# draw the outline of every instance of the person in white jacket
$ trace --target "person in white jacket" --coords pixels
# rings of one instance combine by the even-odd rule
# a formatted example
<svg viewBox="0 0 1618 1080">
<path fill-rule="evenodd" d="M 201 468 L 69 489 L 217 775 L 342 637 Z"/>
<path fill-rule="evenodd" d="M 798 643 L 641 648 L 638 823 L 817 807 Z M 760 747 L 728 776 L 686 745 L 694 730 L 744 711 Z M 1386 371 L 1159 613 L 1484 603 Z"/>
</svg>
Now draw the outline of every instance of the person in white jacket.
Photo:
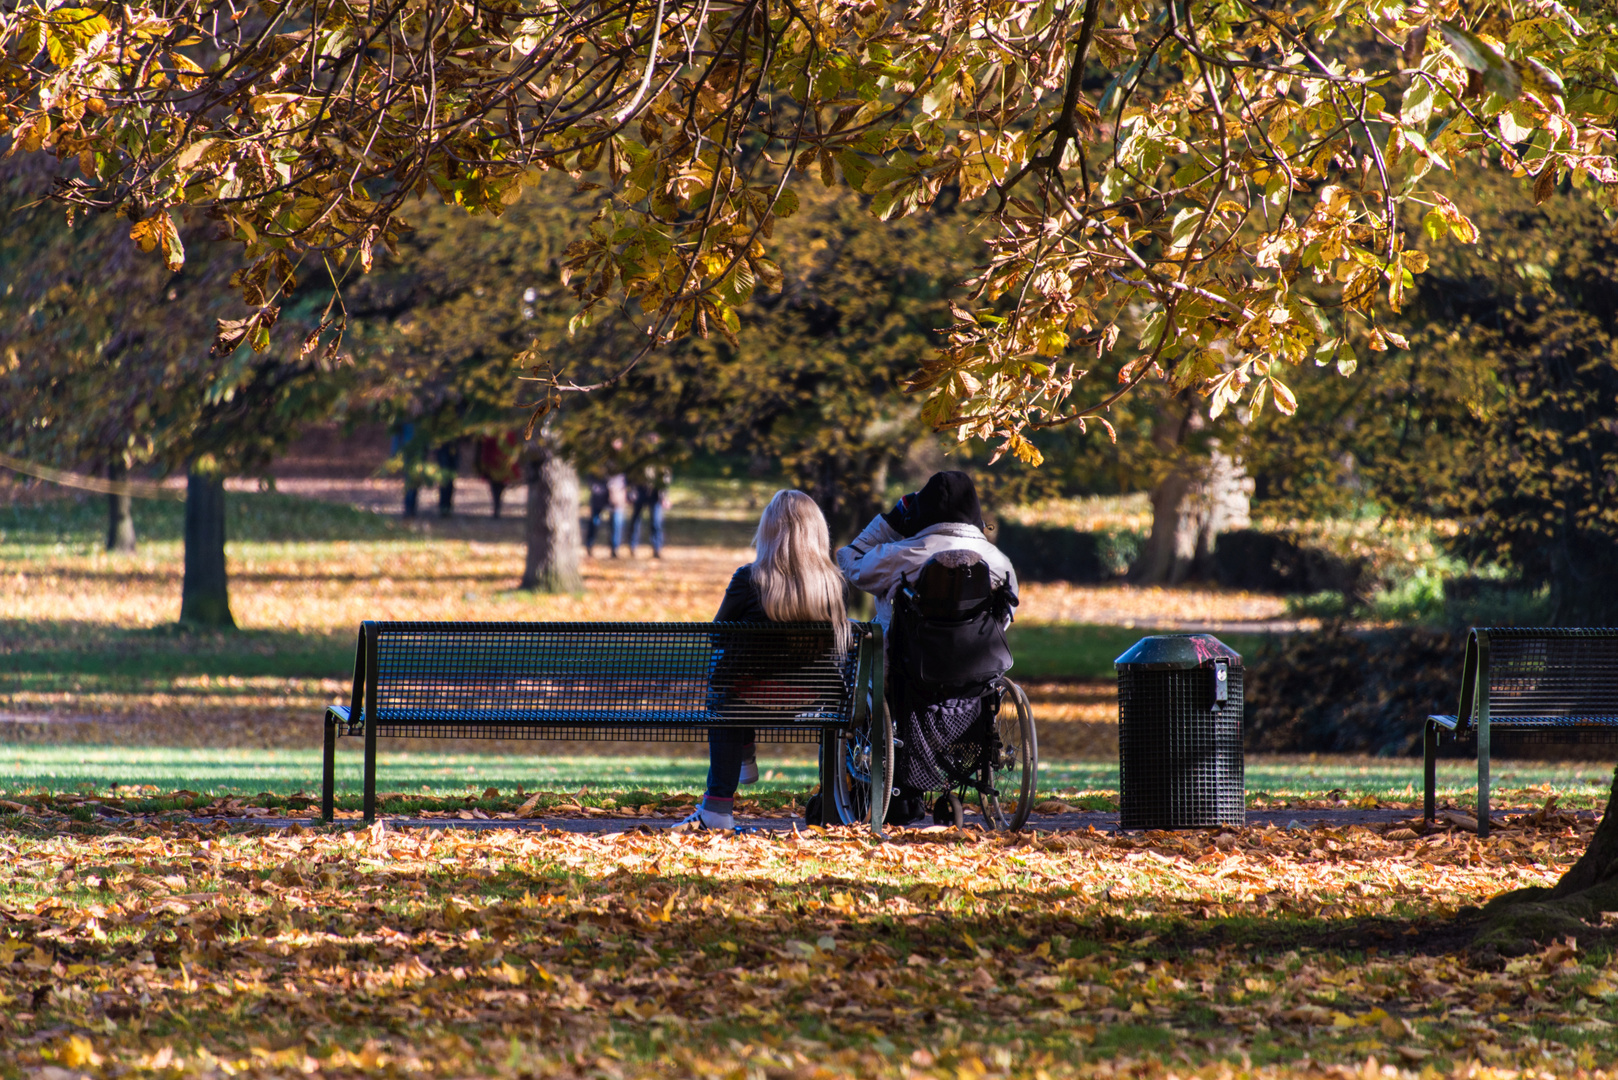
<svg viewBox="0 0 1618 1080">
<path fill-rule="evenodd" d="M 1010 560 L 985 537 L 979 501 L 971 477 L 962 471 L 937 472 L 920 491 L 903 496 L 893 510 L 876 516 L 852 543 L 836 551 L 836 562 L 848 583 L 875 596 L 875 621 L 886 631 L 890 630 L 894 597 L 901 580 L 914 575 L 934 555 L 944 550 L 965 549 L 977 552 L 989 568 L 994 585 L 1006 585 L 1015 599 L 1018 589 L 1015 572 Z"/>
</svg>

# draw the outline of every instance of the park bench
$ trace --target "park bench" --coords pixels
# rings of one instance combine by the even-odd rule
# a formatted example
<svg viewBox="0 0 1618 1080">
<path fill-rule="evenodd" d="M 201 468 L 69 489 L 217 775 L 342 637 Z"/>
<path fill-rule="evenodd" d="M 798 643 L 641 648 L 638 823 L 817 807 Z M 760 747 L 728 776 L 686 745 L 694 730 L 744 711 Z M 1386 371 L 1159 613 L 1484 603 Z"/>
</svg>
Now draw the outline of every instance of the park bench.
<svg viewBox="0 0 1618 1080">
<path fill-rule="evenodd" d="M 1489 762 L 1492 736 L 1499 734 L 1521 741 L 1574 743 L 1618 741 L 1618 629 L 1551 628 L 1472 628 L 1466 645 L 1458 714 L 1428 716 L 1424 734 L 1425 818 L 1432 822 L 1436 813 L 1436 760 L 1440 737 L 1476 738 L 1478 770 L 1478 836 L 1486 836 L 1489 829 Z"/>
<path fill-rule="evenodd" d="M 363 813 L 368 822 L 376 817 L 376 746 L 380 737 L 667 741 L 703 740 L 711 727 L 755 727 L 761 741 L 820 743 L 822 792 L 831 792 L 846 740 L 872 726 L 872 703 L 882 703 L 881 628 L 854 623 L 854 645 L 843 658 L 833 652 L 831 629 L 827 624 L 723 623 L 366 622 L 359 630 L 350 705 L 329 707 L 325 713 L 322 812 L 328 822 L 334 817 L 335 751 L 340 735 L 364 738 Z M 878 707 L 877 718 L 888 731 L 885 710 Z"/>
</svg>

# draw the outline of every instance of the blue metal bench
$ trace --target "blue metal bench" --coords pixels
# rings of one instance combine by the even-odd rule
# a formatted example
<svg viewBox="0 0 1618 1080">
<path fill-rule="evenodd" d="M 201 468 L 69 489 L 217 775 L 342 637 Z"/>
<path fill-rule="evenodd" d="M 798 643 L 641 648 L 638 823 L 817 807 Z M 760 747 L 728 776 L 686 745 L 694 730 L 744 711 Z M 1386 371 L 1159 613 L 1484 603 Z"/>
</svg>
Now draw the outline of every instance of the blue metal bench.
<svg viewBox="0 0 1618 1080">
<path fill-rule="evenodd" d="M 1574 743 L 1618 741 L 1618 629 L 1548 628 L 1472 628 L 1465 651 L 1458 713 L 1430 716 L 1426 720 L 1424 736 L 1425 818 L 1432 822 L 1436 813 L 1436 757 L 1441 737 L 1476 738 L 1478 770 L 1478 836 L 1488 834 L 1490 790 L 1489 761 L 1493 736 L 1504 735 L 1518 741 Z"/>
<path fill-rule="evenodd" d="M 854 645 L 844 657 L 835 654 L 828 624 L 722 623 L 464 623 L 366 621 L 359 632 L 350 705 L 329 707 L 325 714 L 322 815 L 334 818 L 336 744 L 342 735 L 364 738 L 363 812 L 367 822 L 376 816 L 376 747 L 379 737 L 704 741 L 710 727 L 756 728 L 760 740 L 819 743 L 823 805 L 846 824 L 868 819 L 879 831 L 892 782 L 870 787 L 870 776 L 892 775 L 893 734 L 883 701 L 880 627 L 854 623 Z"/>
</svg>

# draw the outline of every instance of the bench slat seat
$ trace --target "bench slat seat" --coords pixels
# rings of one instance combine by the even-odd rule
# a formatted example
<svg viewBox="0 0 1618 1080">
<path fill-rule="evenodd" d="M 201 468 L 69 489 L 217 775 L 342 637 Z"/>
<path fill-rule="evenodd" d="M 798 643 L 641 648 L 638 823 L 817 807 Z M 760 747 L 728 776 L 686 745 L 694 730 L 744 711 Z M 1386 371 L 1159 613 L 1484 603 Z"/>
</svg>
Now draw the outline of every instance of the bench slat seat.
<svg viewBox="0 0 1618 1080">
<path fill-rule="evenodd" d="M 1479 835 L 1487 835 L 1489 824 L 1489 764 L 1491 731 L 1534 741 L 1618 740 L 1618 629 L 1594 628 L 1472 628 L 1463 660 L 1462 685 L 1457 713 L 1428 715 L 1424 729 L 1425 815 L 1431 821 L 1436 814 L 1436 755 L 1440 737 L 1476 738 L 1479 771 L 1478 808 Z"/>
<path fill-rule="evenodd" d="M 1492 728 L 1550 729 L 1561 728 L 1612 728 L 1615 720 L 1611 715 L 1543 716 L 1507 716 L 1491 715 L 1490 722 Z M 1449 731 L 1459 731 L 1464 734 L 1476 731 L 1476 722 L 1463 724 L 1457 716 L 1439 714 L 1428 716 L 1429 720 Z"/>
<path fill-rule="evenodd" d="M 375 715 L 382 734 L 394 726 L 448 726 L 474 724 L 527 726 L 630 725 L 637 727 L 685 727 L 741 726 L 736 717 L 709 711 L 599 709 L 541 710 L 483 709 L 429 710 L 381 709 Z M 791 729 L 797 727 L 818 729 L 826 722 L 841 723 L 843 714 L 834 710 L 813 710 L 794 715 L 790 723 L 774 717 L 766 721 L 748 721 L 745 726 Z M 330 710 L 345 735 L 363 735 L 365 722 L 363 716 L 351 717 L 349 707 L 333 706 Z"/>
<path fill-rule="evenodd" d="M 855 647 L 836 655 L 830 625 L 759 623 L 474 623 L 364 622 L 359 633 L 351 703 L 326 708 L 322 809 L 326 820 L 333 818 L 336 739 L 355 735 L 365 740 L 364 808 L 367 821 L 375 815 L 376 740 L 379 736 L 408 737 L 554 739 L 585 738 L 667 740 L 703 738 L 713 728 L 747 728 L 778 741 L 819 741 L 824 749 L 831 734 L 869 717 L 872 703 L 881 701 L 881 631 L 876 625 L 853 624 Z M 826 772 L 829 755 L 822 752 L 822 790 L 829 790 Z"/>
</svg>

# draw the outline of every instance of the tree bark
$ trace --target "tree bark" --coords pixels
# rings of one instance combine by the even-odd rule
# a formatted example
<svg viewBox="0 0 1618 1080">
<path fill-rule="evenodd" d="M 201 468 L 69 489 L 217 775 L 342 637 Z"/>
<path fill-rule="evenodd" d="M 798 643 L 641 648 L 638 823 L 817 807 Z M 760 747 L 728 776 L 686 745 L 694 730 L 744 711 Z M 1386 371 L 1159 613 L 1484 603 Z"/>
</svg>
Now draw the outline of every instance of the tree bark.
<svg viewBox="0 0 1618 1080">
<path fill-rule="evenodd" d="M 1473 941 L 1473 950 L 1487 958 L 1492 955 L 1521 955 L 1565 937 L 1584 939 L 1599 932 L 1602 913 L 1618 911 L 1618 771 L 1615 774 L 1606 810 L 1586 851 L 1552 888 L 1531 887 L 1505 893 L 1491 901 L 1484 910 L 1485 920 Z"/>
<path fill-rule="evenodd" d="M 1614 780 L 1606 809 L 1587 850 L 1573 866 L 1568 869 L 1549 894 L 1552 899 L 1562 899 L 1602 886 L 1618 882 L 1618 771 L 1615 771 Z"/>
<path fill-rule="evenodd" d="M 1150 500 L 1152 511 L 1152 529 L 1144 548 L 1130 575 L 1132 582 L 1144 585 L 1172 584 L 1182 561 L 1180 553 L 1180 522 L 1181 508 L 1190 484 L 1190 478 L 1177 471 L 1166 475 L 1152 490 Z"/>
<path fill-rule="evenodd" d="M 132 511 L 132 498 L 127 492 L 108 494 L 109 516 L 106 549 L 110 552 L 129 554 L 136 552 L 137 542 L 135 526 Z M 107 470 L 108 479 L 116 484 L 127 480 L 128 468 L 121 455 L 109 462 Z"/>
<path fill-rule="evenodd" d="M 1249 528 L 1251 524 L 1251 499 L 1256 483 L 1247 474 L 1244 462 L 1223 450 L 1213 442 L 1204 475 L 1202 512 L 1196 547 L 1196 557 L 1199 567 L 1205 567 L 1211 562 L 1218 536 L 1226 532 Z"/>
<path fill-rule="evenodd" d="M 1253 485 L 1240 461 L 1220 448 L 1213 440 L 1206 458 L 1184 447 L 1185 439 L 1204 425 L 1194 402 L 1187 404 L 1182 413 L 1175 401 L 1162 406 L 1152 437 L 1158 453 L 1171 461 L 1169 469 L 1150 494 L 1153 513 L 1152 531 L 1129 579 L 1143 585 L 1175 585 L 1209 568 L 1219 533 L 1250 526 L 1250 501 Z"/>
<path fill-rule="evenodd" d="M 202 472 L 194 467 L 188 472 L 184 532 L 184 573 L 180 622 L 198 627 L 235 629 L 235 623 L 230 611 L 225 556 L 226 530 L 224 477 L 212 472 Z"/>
<path fill-rule="evenodd" d="M 543 444 L 537 451 L 532 451 L 526 467 L 528 481 L 525 532 L 527 549 L 524 573 L 520 587 L 525 590 L 558 593 L 583 591 L 583 580 L 580 568 L 582 546 L 579 523 L 579 480 L 575 468 L 551 447 Z"/>
</svg>

